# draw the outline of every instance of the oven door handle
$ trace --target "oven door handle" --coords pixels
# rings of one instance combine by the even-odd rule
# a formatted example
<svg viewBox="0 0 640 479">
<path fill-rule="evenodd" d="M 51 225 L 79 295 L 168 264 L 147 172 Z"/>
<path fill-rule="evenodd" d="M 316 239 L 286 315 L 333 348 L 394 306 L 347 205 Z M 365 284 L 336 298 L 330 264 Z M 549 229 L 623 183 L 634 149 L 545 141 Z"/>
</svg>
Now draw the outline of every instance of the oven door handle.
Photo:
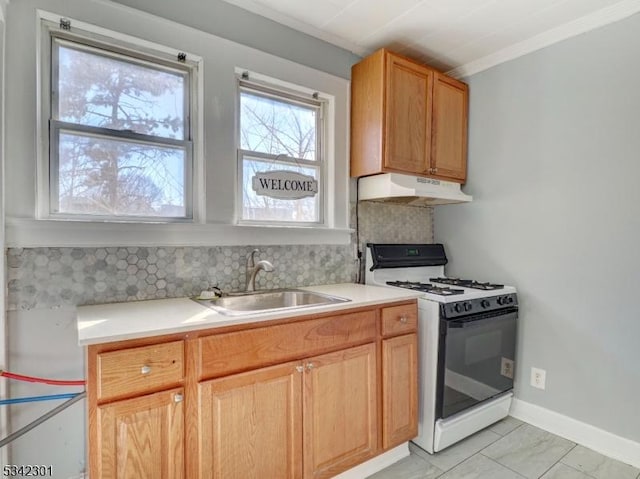
<svg viewBox="0 0 640 479">
<path fill-rule="evenodd" d="M 459 319 L 447 321 L 448 328 L 465 328 L 481 326 L 498 322 L 512 320 L 516 320 L 518 316 L 517 313 L 517 309 L 506 312 L 507 311 L 501 311 L 500 313 L 492 314 L 480 315 L 476 317 L 468 317 L 463 319 Z"/>
</svg>

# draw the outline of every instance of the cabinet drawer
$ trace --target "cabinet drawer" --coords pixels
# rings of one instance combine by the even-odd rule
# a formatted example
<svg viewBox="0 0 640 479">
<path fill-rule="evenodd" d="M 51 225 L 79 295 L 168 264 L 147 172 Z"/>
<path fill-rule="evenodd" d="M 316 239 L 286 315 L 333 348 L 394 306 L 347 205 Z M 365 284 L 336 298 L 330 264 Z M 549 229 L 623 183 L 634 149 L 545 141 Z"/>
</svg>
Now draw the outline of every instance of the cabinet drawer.
<svg viewBox="0 0 640 479">
<path fill-rule="evenodd" d="M 199 339 L 200 363 L 200 379 L 211 378 L 258 367 L 301 358 L 369 341 L 374 341 L 376 337 L 376 311 L 370 310 L 316 319 L 209 336 Z"/>
<path fill-rule="evenodd" d="M 382 308 L 382 336 L 390 336 L 412 332 L 417 330 L 417 308 L 416 304 L 408 304 L 397 306 Z"/>
<path fill-rule="evenodd" d="M 102 400 L 125 396 L 157 390 L 164 387 L 169 387 L 177 385 L 184 379 L 184 348 L 183 341 L 174 341 L 174 342 L 115 351 L 100 353 L 97 357 L 97 378 L 98 400 Z"/>
</svg>

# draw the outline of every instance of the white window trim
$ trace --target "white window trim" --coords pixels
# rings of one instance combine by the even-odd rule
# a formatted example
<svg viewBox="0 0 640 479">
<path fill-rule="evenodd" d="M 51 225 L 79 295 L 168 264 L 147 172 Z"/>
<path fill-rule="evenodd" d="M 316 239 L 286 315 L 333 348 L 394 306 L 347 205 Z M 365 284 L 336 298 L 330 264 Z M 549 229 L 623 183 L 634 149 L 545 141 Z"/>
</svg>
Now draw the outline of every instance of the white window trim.
<svg viewBox="0 0 640 479">
<path fill-rule="evenodd" d="M 237 172 L 236 217 L 239 225 L 260 226 L 307 227 L 328 228 L 332 219 L 328 213 L 328 176 L 329 166 L 335 159 L 331 149 L 326 148 L 329 130 L 327 126 L 329 116 L 327 112 L 335 101 L 333 96 L 269 77 L 258 73 L 236 68 L 237 83 L 236 122 Z M 240 148 L 240 95 L 244 86 L 249 90 L 254 86 L 259 93 L 261 87 L 265 88 L 267 93 L 274 93 L 276 97 L 280 92 L 282 100 L 295 102 L 299 99 L 303 101 L 305 96 L 313 99 L 311 103 L 319 103 L 319 112 L 320 116 L 317 122 L 317 148 L 318 162 L 300 160 L 301 163 L 318 168 L 321 187 L 319 193 L 319 217 L 317 222 L 304 222 L 242 219 L 243 203 L 243 193 L 242 189 L 243 177 L 243 161 L 245 156 L 251 156 L 262 157 L 266 160 L 274 155 L 264 154 L 250 150 L 244 150 Z M 297 160 L 293 159 L 293 162 L 300 164 Z"/>
<path fill-rule="evenodd" d="M 201 112 L 202 96 L 202 60 L 199 56 L 176 50 L 161 45 L 52 13 L 38 10 L 38 80 L 38 148 L 36 202 L 36 219 L 41 220 L 60 220 L 83 221 L 88 223 L 101 222 L 142 223 L 194 223 L 201 222 L 204 215 L 204 202 L 200 198 L 204 196 L 203 177 L 202 116 Z M 185 175 L 189 180 L 184 186 L 190 188 L 185 197 L 186 217 L 161 217 L 136 215 L 114 216 L 90 215 L 52 212 L 51 207 L 55 200 L 52 196 L 54 192 L 50 179 L 59 173 L 51 170 L 52 163 L 58 164 L 59 157 L 52 161 L 51 148 L 55 146 L 55 139 L 50 136 L 49 121 L 61 123 L 53 118 L 53 108 L 51 104 L 52 66 L 52 37 L 57 35 L 61 38 L 73 42 L 76 38 L 78 43 L 92 42 L 112 48 L 134 58 L 158 58 L 158 64 L 172 65 L 177 63 L 176 59 L 179 53 L 186 53 L 187 59 L 185 71 L 189 70 L 188 78 L 190 78 L 188 108 L 185 103 L 185 113 L 189 112 L 187 141 L 192 146 L 186 149 Z M 62 18 L 71 22 L 71 32 L 61 29 L 60 22 Z"/>
<path fill-rule="evenodd" d="M 350 228 L 327 228 L 260 226 L 221 224 L 137 223 L 95 222 L 90 229 L 85 221 L 39 220 L 16 218 L 6 218 L 6 247 L 13 248 L 58 247 L 98 247 L 121 246 L 187 246 L 294 245 L 349 244 L 354 230 Z"/>
</svg>

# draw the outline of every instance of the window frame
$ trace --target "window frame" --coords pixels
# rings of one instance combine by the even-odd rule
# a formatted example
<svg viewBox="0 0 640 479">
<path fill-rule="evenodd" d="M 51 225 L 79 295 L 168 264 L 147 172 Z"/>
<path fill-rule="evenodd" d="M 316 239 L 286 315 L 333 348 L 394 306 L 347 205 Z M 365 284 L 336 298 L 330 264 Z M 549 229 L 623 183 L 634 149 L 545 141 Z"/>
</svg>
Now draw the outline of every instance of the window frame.
<svg viewBox="0 0 640 479">
<path fill-rule="evenodd" d="M 184 62 L 177 60 L 177 53 L 171 49 L 144 41 L 137 42 L 131 37 L 126 38 L 121 34 L 96 27 L 95 31 L 84 24 L 80 28 L 72 27 L 71 31 L 62 28 L 62 18 L 60 26 L 49 19 L 41 18 L 40 35 L 40 79 L 39 98 L 40 104 L 39 137 L 41 144 L 39 150 L 41 158 L 38 163 L 40 170 L 37 182 L 37 218 L 41 219 L 95 222 L 142 223 L 195 223 L 203 213 L 196 197 L 200 189 L 194 173 L 200 169 L 196 145 L 198 96 L 199 58 L 187 58 Z M 68 213 L 55 211 L 59 203 L 59 138 L 62 131 L 86 136 L 130 143 L 140 143 L 163 148 L 177 148 L 184 152 L 184 192 L 185 216 L 109 215 Z M 75 49 L 153 69 L 182 75 L 184 79 L 183 124 L 184 132 L 182 140 L 138 133 L 127 130 L 120 130 L 66 122 L 58 120 L 58 98 L 57 85 L 59 68 L 58 53 L 59 47 L 66 45 Z"/>
<path fill-rule="evenodd" d="M 237 224 L 251 226 L 262 226 L 305 227 L 322 228 L 327 227 L 328 191 L 327 184 L 328 180 L 328 159 L 326 154 L 327 128 L 327 102 L 319 92 L 310 93 L 303 87 L 298 87 L 290 85 L 283 87 L 277 80 L 244 71 L 236 75 L 237 80 L 236 109 L 237 113 L 236 130 L 237 171 L 236 190 L 236 212 Z M 318 221 L 288 221 L 244 219 L 243 212 L 244 161 L 245 157 L 297 166 L 316 168 L 318 172 L 318 193 L 316 197 L 316 202 L 318 210 Z M 292 157 L 281 154 L 276 155 L 252 150 L 241 149 L 241 95 L 243 91 L 266 98 L 272 98 L 284 103 L 315 108 L 317 112 L 316 119 L 316 149 L 315 160 L 310 160 Z"/>
</svg>

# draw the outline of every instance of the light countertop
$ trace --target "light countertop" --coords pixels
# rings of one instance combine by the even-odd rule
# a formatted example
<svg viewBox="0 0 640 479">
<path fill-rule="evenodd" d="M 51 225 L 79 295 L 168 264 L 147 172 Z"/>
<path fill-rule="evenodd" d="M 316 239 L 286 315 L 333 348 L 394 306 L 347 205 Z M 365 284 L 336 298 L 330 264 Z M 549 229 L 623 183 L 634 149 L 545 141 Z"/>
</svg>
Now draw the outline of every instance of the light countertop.
<svg viewBox="0 0 640 479">
<path fill-rule="evenodd" d="M 422 293 L 404 289 L 346 283 L 307 287 L 302 289 L 351 299 L 347 302 L 294 309 L 285 311 L 237 316 L 225 316 L 188 298 L 163 299 L 85 306 L 77 307 L 77 323 L 78 341 L 81 346 L 93 344 L 148 337 L 204 329 L 281 319 L 310 314 L 338 311 L 353 308 L 411 299 L 421 296 Z"/>
</svg>

